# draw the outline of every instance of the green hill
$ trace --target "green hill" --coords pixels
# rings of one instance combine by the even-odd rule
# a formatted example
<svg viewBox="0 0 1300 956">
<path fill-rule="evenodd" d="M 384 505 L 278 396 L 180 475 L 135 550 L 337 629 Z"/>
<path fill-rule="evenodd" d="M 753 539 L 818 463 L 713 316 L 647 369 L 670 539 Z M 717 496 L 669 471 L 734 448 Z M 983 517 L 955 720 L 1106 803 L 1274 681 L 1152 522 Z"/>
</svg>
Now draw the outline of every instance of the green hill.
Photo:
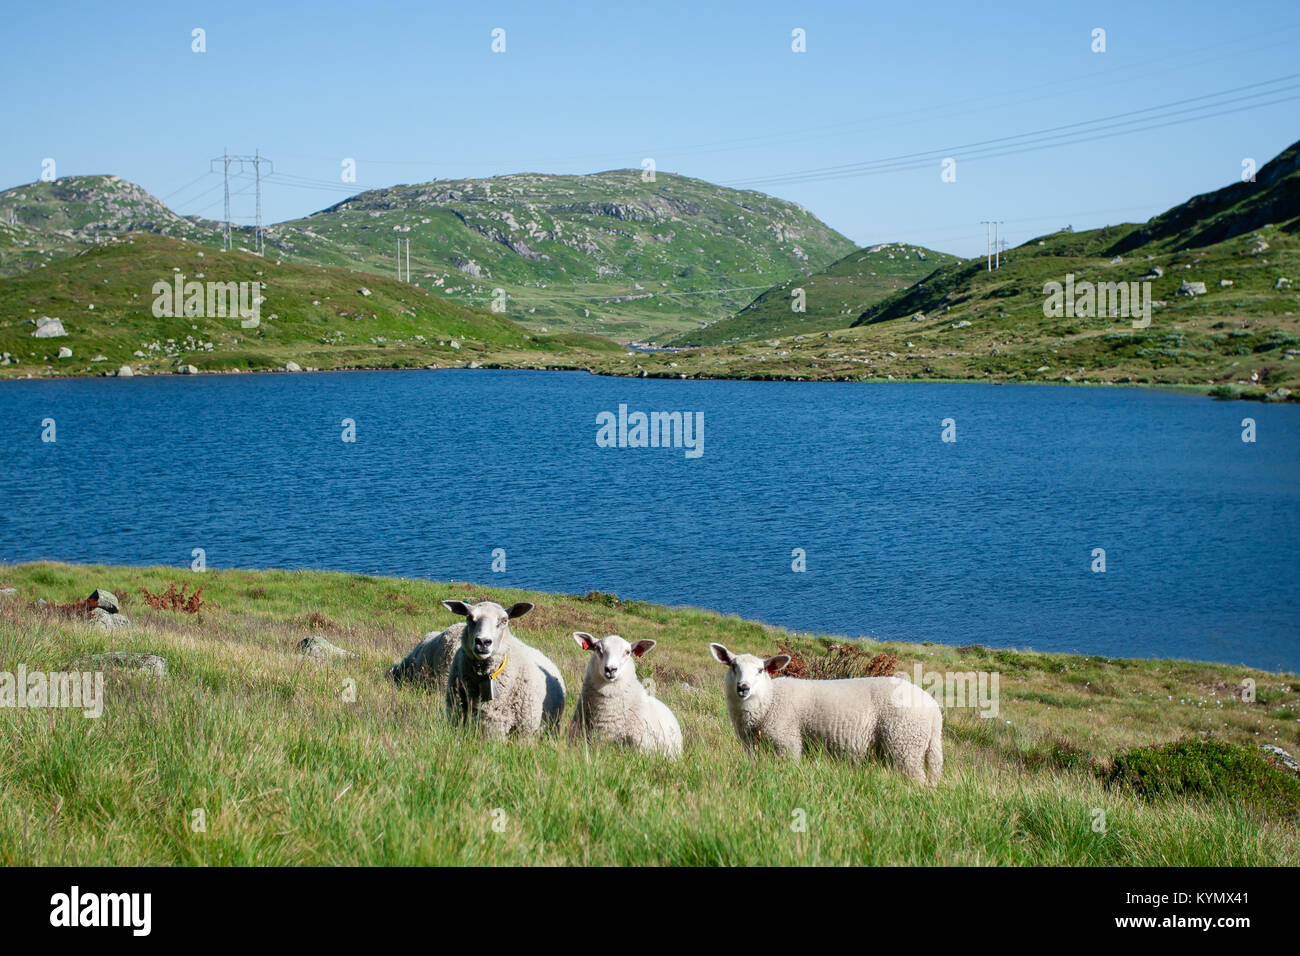
<svg viewBox="0 0 1300 956">
<path fill-rule="evenodd" d="M 393 279 L 335 268 L 297 264 L 240 252 L 223 252 L 178 239 L 146 234 L 106 240 L 85 252 L 0 281 L 0 376 L 101 374 L 129 364 L 135 372 L 170 372 L 185 364 L 204 370 L 281 368 L 290 360 L 305 368 L 390 367 L 465 365 L 539 366 L 585 364 L 593 357 L 623 352 L 612 343 L 594 336 L 570 333 L 543 334 L 527 330 L 505 316 L 483 309 L 469 308 Z M 238 316 L 196 315 L 154 316 L 155 283 L 173 284 L 178 273 L 193 282 L 262 282 L 259 326 L 244 329 Z M 67 335 L 50 338 L 33 337 L 39 321 L 45 317 L 59 319 Z M 73 350 L 70 358 L 58 358 L 61 346 Z"/>
<path fill-rule="evenodd" d="M 940 266 L 962 261 L 956 257 L 921 247 L 886 243 L 852 252 L 819 272 L 791 279 L 764 292 L 736 314 L 678 336 L 666 344 L 674 346 L 713 345 L 847 327 L 865 310 L 895 292 L 912 285 Z M 804 312 L 794 312 L 795 296 L 798 289 L 803 289 Z"/>
<path fill-rule="evenodd" d="M 497 287 L 507 292 L 506 315 L 535 326 L 595 332 L 624 340 L 662 336 L 736 311 L 769 286 L 829 264 L 852 249 L 852 244 L 800 206 L 753 191 L 740 191 L 662 172 L 654 182 L 643 182 L 639 169 L 570 176 L 528 174 L 405 185 L 367 191 L 307 217 L 267 227 L 267 255 L 292 261 L 352 268 L 395 278 L 398 240 L 409 240 L 412 278 L 420 286 L 467 305 L 488 306 Z M 33 183 L 0 194 L 0 225 L 0 272 L 13 273 L 58 259 L 108 236 L 141 231 L 177 236 L 219 248 L 220 224 L 178 217 L 143 189 L 113 177 L 97 176 Z M 236 244 L 252 245 L 248 229 L 236 229 Z"/>
<path fill-rule="evenodd" d="M 1254 183 L 1240 183 L 1197 197 L 1142 224 L 1125 224 L 1078 232 L 1066 230 L 1037 238 L 1003 254 L 1001 269 L 989 272 L 984 260 L 950 262 L 864 311 L 850 327 L 639 358 L 638 363 L 647 375 L 855 380 L 929 379 L 1191 385 L 1226 396 L 1296 400 L 1300 386 L 1300 213 L 1298 143 L 1261 169 Z M 1138 283 L 1134 291 L 1150 290 L 1150 325 L 1134 329 L 1134 316 L 1095 310 L 1092 315 L 1048 314 L 1048 283 Z"/>
</svg>

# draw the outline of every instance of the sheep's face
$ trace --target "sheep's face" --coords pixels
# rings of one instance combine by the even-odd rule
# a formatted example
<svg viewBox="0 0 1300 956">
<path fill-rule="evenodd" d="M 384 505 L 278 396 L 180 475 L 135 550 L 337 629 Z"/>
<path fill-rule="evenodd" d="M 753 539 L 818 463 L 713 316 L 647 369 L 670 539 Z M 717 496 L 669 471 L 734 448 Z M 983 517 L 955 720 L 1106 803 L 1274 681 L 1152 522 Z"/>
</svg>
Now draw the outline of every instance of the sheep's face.
<svg viewBox="0 0 1300 956">
<path fill-rule="evenodd" d="M 465 616 L 466 622 L 461 638 L 462 651 L 468 656 L 481 661 L 490 659 L 505 645 L 510 636 L 509 621 L 524 615 L 535 606 L 529 602 L 519 602 L 507 609 L 494 602 L 484 602 L 473 604 L 458 599 L 442 602 L 449 611 Z"/>
<path fill-rule="evenodd" d="M 608 682 L 614 682 L 622 679 L 635 681 L 635 661 L 655 646 L 656 642 L 648 639 L 632 644 L 620 636 L 611 635 L 599 640 L 584 632 L 575 632 L 573 636 L 576 643 L 584 650 L 591 652 L 592 656 L 588 664 L 587 673 Z"/>
<path fill-rule="evenodd" d="M 746 710 L 762 710 L 770 697 L 773 677 L 786 667 L 790 661 L 789 655 L 779 654 L 767 659 L 748 654 L 733 655 L 722 645 L 716 643 L 709 645 L 714 657 L 728 668 L 725 684 L 728 697 Z"/>
</svg>

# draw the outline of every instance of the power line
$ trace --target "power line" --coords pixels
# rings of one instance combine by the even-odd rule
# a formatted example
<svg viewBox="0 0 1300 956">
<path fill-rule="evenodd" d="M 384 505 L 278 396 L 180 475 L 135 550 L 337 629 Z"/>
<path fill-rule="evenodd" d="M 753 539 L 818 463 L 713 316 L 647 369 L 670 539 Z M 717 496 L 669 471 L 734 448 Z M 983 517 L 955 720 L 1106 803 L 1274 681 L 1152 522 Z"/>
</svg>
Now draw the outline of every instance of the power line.
<svg viewBox="0 0 1300 956">
<path fill-rule="evenodd" d="M 1099 131 L 1083 129 L 1147 113 L 1170 111 L 1150 119 L 1161 119 L 1195 111 L 1191 109 L 1169 111 L 1174 107 L 1223 97 L 1233 93 L 1272 85 L 1300 77 L 1300 72 L 1272 79 L 1160 105 L 1132 110 L 1093 119 L 938 149 L 919 151 L 874 160 L 809 169 L 742 181 L 754 185 L 818 181 L 865 173 L 888 171 L 903 168 L 913 168 L 933 162 L 934 157 L 960 154 L 969 151 L 985 151 L 1000 144 L 1021 146 L 1034 145 L 1032 141 L 1059 138 L 1068 130 L 1093 134 Z M 1258 93 L 1208 105 L 1213 109 L 1232 103 L 1251 100 L 1259 96 L 1271 96 L 1300 86 L 1295 84 L 1280 89 L 1262 90 Z M 1139 120 L 1130 120 L 1120 126 L 1131 125 Z M 1013 144 L 1017 140 L 1029 140 L 1029 143 Z M 912 161 L 923 158 L 925 162 L 919 164 Z M 1262 103 L 1257 106 L 1274 104 Z"/>
</svg>

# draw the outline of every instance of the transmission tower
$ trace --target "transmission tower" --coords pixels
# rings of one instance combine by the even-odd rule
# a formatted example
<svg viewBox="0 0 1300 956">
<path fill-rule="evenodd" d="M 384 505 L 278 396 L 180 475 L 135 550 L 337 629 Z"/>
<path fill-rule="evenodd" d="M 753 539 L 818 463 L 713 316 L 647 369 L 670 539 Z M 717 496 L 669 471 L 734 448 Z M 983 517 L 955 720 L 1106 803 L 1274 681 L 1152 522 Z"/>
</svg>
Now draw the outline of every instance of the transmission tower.
<svg viewBox="0 0 1300 956">
<path fill-rule="evenodd" d="M 229 154 L 228 150 L 220 157 L 210 160 L 210 171 L 217 162 L 223 163 L 224 191 L 224 215 L 223 250 L 233 249 L 229 180 L 231 164 L 238 164 L 239 172 L 243 172 L 246 166 L 252 166 L 254 171 L 256 195 L 255 234 L 255 251 L 262 256 L 265 250 L 265 234 L 262 209 L 262 164 L 267 164 L 271 173 L 274 173 L 273 162 L 268 158 L 260 156 L 260 150 L 251 156 Z"/>
</svg>

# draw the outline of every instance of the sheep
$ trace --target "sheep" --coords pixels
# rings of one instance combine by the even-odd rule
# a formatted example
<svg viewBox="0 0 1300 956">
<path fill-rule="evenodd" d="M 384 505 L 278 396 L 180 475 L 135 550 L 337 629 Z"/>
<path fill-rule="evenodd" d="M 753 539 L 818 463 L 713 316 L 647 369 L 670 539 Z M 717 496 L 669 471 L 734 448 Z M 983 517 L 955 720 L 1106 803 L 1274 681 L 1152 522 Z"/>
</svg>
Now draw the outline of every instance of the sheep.
<svg viewBox="0 0 1300 956">
<path fill-rule="evenodd" d="M 657 642 L 647 639 L 631 644 L 619 635 L 611 635 L 598 640 L 586 632 L 575 632 L 572 636 L 581 649 L 592 652 L 587 665 L 579 699 L 570 727 L 570 739 L 581 737 L 600 739 L 677 759 L 682 754 L 682 734 L 677 720 L 666 705 L 651 695 L 637 679 L 635 661 L 654 647 Z"/>
<path fill-rule="evenodd" d="M 458 622 L 441 631 L 431 631 L 422 638 L 405 658 L 387 671 L 385 675 L 396 684 L 415 683 L 425 686 L 435 692 L 445 692 L 453 657 L 460 645 L 461 633 L 465 626 L 463 622 Z"/>
<path fill-rule="evenodd" d="M 725 683 L 728 711 L 737 734 L 747 751 L 766 743 L 780 755 L 799 760 L 806 742 L 821 741 L 829 750 L 855 759 L 875 751 L 914 782 L 936 784 L 942 772 L 942 710 L 931 695 L 900 677 L 876 677 L 836 680 L 805 680 L 775 676 L 790 663 L 789 655 L 779 654 L 764 660 L 749 654 L 734 655 L 718 642 L 709 644 L 714 657 L 729 668 Z"/>
<path fill-rule="evenodd" d="M 487 738 L 537 734 L 542 728 L 557 729 L 565 704 L 565 687 L 558 668 L 545 655 L 516 638 L 510 630 L 509 620 L 523 616 L 535 606 L 521 601 L 507 609 L 493 602 L 471 603 L 455 600 L 444 602 L 446 608 L 467 617 L 460 634 L 460 644 L 451 661 L 446 692 L 446 709 L 453 722 L 475 723 Z"/>
</svg>

